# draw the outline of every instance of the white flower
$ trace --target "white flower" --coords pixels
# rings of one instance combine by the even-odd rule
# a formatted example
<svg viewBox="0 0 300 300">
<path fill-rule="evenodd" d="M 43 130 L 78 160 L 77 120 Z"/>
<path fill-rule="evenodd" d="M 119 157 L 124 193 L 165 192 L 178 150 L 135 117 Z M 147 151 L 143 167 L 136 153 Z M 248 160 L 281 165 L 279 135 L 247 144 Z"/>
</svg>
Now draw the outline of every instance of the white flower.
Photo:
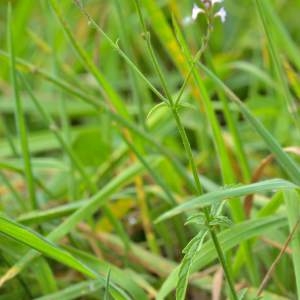
<svg viewBox="0 0 300 300">
<path fill-rule="evenodd" d="M 204 9 L 200 8 L 197 4 L 194 4 L 193 7 L 191 16 L 188 16 L 183 19 L 183 23 L 184 25 L 188 25 L 194 22 L 197 18 L 199 14 L 202 14 L 207 15 L 213 13 L 214 9 L 213 8 L 215 4 L 221 3 L 225 0 L 200 0 L 205 7 Z M 215 18 L 220 17 L 222 23 L 224 23 L 226 19 L 227 13 L 223 6 L 220 10 L 213 15 Z"/>
<path fill-rule="evenodd" d="M 194 22 L 197 18 L 199 14 L 204 13 L 205 13 L 205 10 L 202 9 L 195 4 L 194 4 L 192 12 L 192 20 L 194 20 Z"/>
<path fill-rule="evenodd" d="M 215 17 L 220 17 L 222 23 L 224 23 L 226 19 L 227 13 L 225 9 L 224 8 L 223 6 L 214 16 Z M 222 1 L 220 0 L 214 0 L 217 1 Z"/>
<path fill-rule="evenodd" d="M 213 6 L 217 3 L 221 3 L 224 1 L 222 0 L 211 0 L 212 7 Z"/>
<path fill-rule="evenodd" d="M 214 5 L 218 3 L 222 3 L 224 1 L 222 0 L 201 0 L 201 2 L 205 5 L 206 9 L 210 9 L 209 8 L 214 6 Z"/>
</svg>

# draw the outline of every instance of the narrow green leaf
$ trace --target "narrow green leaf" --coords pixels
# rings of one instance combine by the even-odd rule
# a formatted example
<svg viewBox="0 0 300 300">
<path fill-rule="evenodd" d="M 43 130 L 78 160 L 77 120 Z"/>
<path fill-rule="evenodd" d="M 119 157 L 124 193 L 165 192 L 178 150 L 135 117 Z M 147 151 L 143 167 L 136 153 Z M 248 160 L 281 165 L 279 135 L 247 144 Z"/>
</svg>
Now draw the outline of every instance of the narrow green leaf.
<svg viewBox="0 0 300 300">
<path fill-rule="evenodd" d="M 117 284 L 131 295 L 133 299 L 146 300 L 148 299 L 146 292 L 142 288 L 139 284 L 140 280 L 145 280 L 142 274 L 135 273 L 135 272 L 130 269 L 122 269 L 110 263 L 105 259 L 100 258 L 78 249 L 68 246 L 64 247 L 77 258 L 91 268 L 102 274 L 107 274 L 110 269 L 111 271 L 111 281 Z M 134 272 L 135 277 L 130 276 Z M 121 245 L 121 239 L 120 242 Z M 151 260 L 151 258 L 148 259 Z"/>
<path fill-rule="evenodd" d="M 0 232 L 38 251 L 43 254 L 56 260 L 92 278 L 96 278 L 98 276 L 96 273 L 76 259 L 66 251 L 61 249 L 56 245 L 42 236 L 37 233 L 33 231 L 28 227 L 26 227 L 4 216 L 0 216 Z"/>
<path fill-rule="evenodd" d="M 299 185 L 300 183 L 300 168 L 282 148 L 276 139 L 272 135 L 257 118 L 255 118 L 245 105 L 242 102 L 217 76 L 207 68 L 203 65 L 199 63 L 200 68 L 205 71 L 205 72 L 216 84 L 220 86 L 231 100 L 237 104 L 240 110 L 253 128 L 256 132 L 260 135 L 267 145 L 269 149 L 274 155 L 276 159 L 281 166 L 295 183 Z"/>
<path fill-rule="evenodd" d="M 28 72 L 32 72 L 39 75 L 42 78 L 50 82 L 56 86 L 64 90 L 64 91 L 93 106 L 96 111 L 103 110 L 103 112 L 112 118 L 119 126 L 127 128 L 131 132 L 150 144 L 160 153 L 164 155 L 171 163 L 174 168 L 180 175 L 185 181 L 188 185 L 190 189 L 193 189 L 193 184 L 189 175 L 183 167 L 181 163 L 160 143 L 153 139 L 151 135 L 133 123 L 112 111 L 101 101 L 91 96 L 85 91 L 83 91 L 71 85 L 65 81 L 59 78 L 55 77 L 35 66 L 19 58 L 18 57 L 17 62 L 24 71 Z M 0 49 L 0 55 L 7 59 L 11 56 Z"/>
<path fill-rule="evenodd" d="M 0 232 L 16 240 L 21 243 L 26 245 L 51 258 L 63 264 L 68 266 L 93 279 L 98 279 L 102 281 L 105 286 L 105 278 L 101 275 L 97 273 L 77 259 L 72 255 L 68 252 L 60 248 L 56 245 L 48 238 L 46 238 L 26 227 L 8 218 L 3 215 L 0 215 Z M 113 292 L 121 298 L 118 299 L 130 299 L 127 294 L 113 283 L 110 283 Z"/>
<path fill-rule="evenodd" d="M 20 96 L 19 88 L 17 79 L 16 66 L 16 62 L 13 37 L 13 24 L 11 7 L 11 3 L 9 1 L 7 17 L 8 21 L 7 34 L 8 38 L 8 42 L 10 57 L 10 72 L 13 89 L 14 93 L 15 105 L 15 112 L 16 126 L 18 131 L 18 135 L 20 139 L 24 168 L 24 172 L 26 177 L 27 185 L 31 206 L 34 209 L 38 207 L 36 196 L 35 187 L 34 177 L 31 162 L 30 149 L 29 151 L 27 132 L 23 110 L 22 102 Z"/>
<path fill-rule="evenodd" d="M 293 237 L 291 242 L 292 252 L 293 265 L 294 269 L 296 284 L 298 300 L 300 296 L 300 238 L 299 233 L 300 211 L 300 196 L 298 191 L 294 190 L 286 191 L 285 190 L 284 195 L 287 209 L 287 213 L 289 224 L 291 232 L 295 226 L 298 226 L 296 233 Z"/>
<path fill-rule="evenodd" d="M 105 289 L 104 300 L 110 300 L 110 295 L 109 291 L 110 279 L 111 271 L 110 268 L 107 274 L 106 281 Z"/>
<path fill-rule="evenodd" d="M 176 293 L 176 299 L 179 300 L 185 300 L 186 298 L 186 294 L 188 283 L 188 281 L 192 265 L 197 254 L 201 249 L 202 246 L 204 242 L 204 240 L 208 232 L 206 231 L 201 231 L 190 241 L 188 245 L 188 249 L 185 251 L 185 255 L 182 261 L 181 260 L 180 268 L 178 276 L 178 279 Z"/>
<path fill-rule="evenodd" d="M 64 300 L 68 300 L 81 298 L 97 291 L 104 286 L 104 283 L 102 279 L 101 280 L 97 279 L 99 280 L 91 280 L 78 283 L 68 287 L 60 291 L 55 293 L 49 294 L 45 296 L 34 299 L 36 300 L 58 300 L 56 299 Z"/>
<path fill-rule="evenodd" d="M 127 119 L 131 119 L 129 114 L 125 103 L 111 85 L 105 77 L 96 66 L 91 59 L 88 54 L 78 42 L 76 38 L 71 31 L 70 27 L 68 25 L 58 4 L 58 1 L 54 0 L 50 0 L 49 2 L 52 8 L 54 13 L 59 21 L 62 28 L 65 32 L 69 39 L 69 40 L 75 51 L 81 60 L 86 69 L 91 73 L 99 84 L 102 90 L 107 97 L 112 103 L 120 115 Z"/>
<path fill-rule="evenodd" d="M 243 185 L 235 187 L 226 188 L 215 191 L 190 200 L 174 208 L 163 214 L 158 218 L 156 222 L 160 222 L 167 219 L 172 217 L 180 213 L 215 204 L 216 203 L 225 199 L 244 196 L 250 194 L 262 192 L 278 190 L 285 189 L 290 189 L 297 188 L 296 185 L 288 181 L 280 179 L 273 179 L 264 181 L 247 185 Z"/>
<path fill-rule="evenodd" d="M 50 241 L 57 241 L 68 233 L 81 221 L 85 219 L 90 217 L 94 212 L 105 204 L 109 196 L 110 196 L 119 188 L 125 184 L 139 174 L 144 170 L 141 164 L 138 163 L 133 165 L 116 177 L 104 187 L 88 201 L 85 205 L 81 207 L 77 210 L 62 223 L 53 230 L 47 237 Z M 15 276 L 24 268 L 29 264 L 31 260 L 37 256 L 36 252 L 30 251 L 22 257 L 15 265 L 13 268 L 12 266 L 13 272 L 8 271 L 6 275 L 2 278 L 4 282 L 10 279 Z M 152 160 L 152 164 L 156 163 Z"/>
</svg>

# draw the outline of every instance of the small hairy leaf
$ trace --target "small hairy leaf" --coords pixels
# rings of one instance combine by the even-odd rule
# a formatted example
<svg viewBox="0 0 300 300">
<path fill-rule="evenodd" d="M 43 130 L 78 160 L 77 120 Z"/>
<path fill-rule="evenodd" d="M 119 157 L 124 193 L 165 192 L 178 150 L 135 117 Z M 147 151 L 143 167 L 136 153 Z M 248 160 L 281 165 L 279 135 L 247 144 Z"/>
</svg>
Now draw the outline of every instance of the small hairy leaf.
<svg viewBox="0 0 300 300">
<path fill-rule="evenodd" d="M 206 222 L 206 220 L 204 215 L 201 211 L 201 213 L 199 213 L 192 215 L 188 217 L 186 223 L 185 221 L 185 225 L 192 224 L 192 223 L 200 225 L 205 226 Z"/>
<path fill-rule="evenodd" d="M 213 217 L 215 218 L 209 222 L 209 225 L 214 226 L 218 225 L 223 226 L 224 226 L 228 227 L 232 225 L 233 223 L 228 217 L 224 216 L 215 216 L 217 217 Z"/>
<path fill-rule="evenodd" d="M 176 297 L 177 300 L 184 300 L 185 298 L 191 267 L 192 264 L 196 255 L 200 250 L 203 244 L 205 238 L 208 232 L 209 231 L 200 231 L 188 244 L 186 248 L 184 250 L 185 255 L 180 265 L 177 284 Z"/>
</svg>

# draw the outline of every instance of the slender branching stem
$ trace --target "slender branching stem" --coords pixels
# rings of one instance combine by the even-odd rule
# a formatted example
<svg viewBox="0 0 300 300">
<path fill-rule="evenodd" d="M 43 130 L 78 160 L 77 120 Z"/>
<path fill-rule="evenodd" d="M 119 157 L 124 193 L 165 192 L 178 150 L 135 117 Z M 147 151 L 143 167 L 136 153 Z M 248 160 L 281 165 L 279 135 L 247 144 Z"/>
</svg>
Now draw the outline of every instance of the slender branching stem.
<svg viewBox="0 0 300 300">
<path fill-rule="evenodd" d="M 210 214 L 209 208 L 205 207 L 203 210 L 205 216 L 208 229 L 210 234 L 220 262 L 221 264 L 231 292 L 232 299 L 237 300 L 238 298 L 234 286 L 233 280 L 226 261 L 225 255 L 222 249 L 215 230 L 214 227 L 209 225 L 212 218 Z M 196 165 L 193 156 L 192 151 L 186 132 L 179 116 L 176 108 L 172 108 L 173 115 L 175 120 L 186 152 L 192 169 L 193 176 L 195 183 L 197 194 L 200 195 L 204 192 L 199 178 Z"/>
<path fill-rule="evenodd" d="M 168 87 L 166 80 L 157 60 L 151 44 L 151 38 L 144 21 L 139 0 L 135 0 L 136 5 L 142 27 L 146 41 L 148 50 L 155 69 L 160 79 L 164 91 L 177 126 L 186 153 L 191 167 L 195 185 L 195 190 L 198 196 L 199 195 L 203 194 L 203 188 L 198 173 L 196 164 L 193 155 L 191 146 L 184 127 L 182 123 L 178 112 L 177 105 L 179 102 L 195 65 L 207 47 L 212 28 L 211 18 L 208 18 L 208 28 L 202 46 L 195 56 L 191 64 L 191 66 L 187 76 L 181 88 L 175 103 Z M 237 300 L 238 298 L 234 288 L 233 280 L 226 262 L 225 255 L 222 249 L 215 230 L 214 227 L 209 225 L 211 218 L 209 207 L 203 210 L 211 237 L 216 250 L 231 292 L 232 299 Z"/>
</svg>

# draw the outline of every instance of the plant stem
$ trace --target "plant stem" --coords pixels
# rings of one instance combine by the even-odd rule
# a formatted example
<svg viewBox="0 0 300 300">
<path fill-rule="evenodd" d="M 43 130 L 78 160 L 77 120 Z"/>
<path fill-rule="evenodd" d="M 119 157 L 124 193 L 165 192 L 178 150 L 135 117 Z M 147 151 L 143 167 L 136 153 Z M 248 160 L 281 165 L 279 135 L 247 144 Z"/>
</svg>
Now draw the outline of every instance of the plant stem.
<svg viewBox="0 0 300 300">
<path fill-rule="evenodd" d="M 225 255 L 223 252 L 216 233 L 213 227 L 209 226 L 209 223 L 211 219 L 209 208 L 205 207 L 203 210 L 211 237 L 215 248 L 217 252 L 219 260 L 221 264 L 232 295 L 232 299 L 237 300 L 238 298 L 234 286 L 233 280 L 230 271 L 226 262 Z M 198 174 L 196 165 L 193 156 L 192 151 L 187 135 L 180 118 L 176 107 L 172 107 L 172 112 L 175 120 L 186 152 L 188 156 L 189 162 L 191 166 L 194 179 L 196 187 L 197 194 L 199 195 L 203 194 L 203 190 Z"/>
<path fill-rule="evenodd" d="M 10 55 L 10 70 L 11 82 L 13 87 L 15 107 L 15 114 L 16 126 L 18 134 L 20 141 L 21 151 L 23 162 L 24 170 L 28 192 L 28 194 L 32 209 L 37 209 L 38 205 L 36 195 L 35 184 L 33 170 L 31 160 L 30 151 L 28 143 L 28 137 L 25 119 L 23 108 L 23 104 L 21 99 L 17 77 L 16 64 L 14 44 L 13 37 L 13 27 L 12 12 L 11 3 L 9 3 L 8 8 L 7 16 L 8 20 L 7 35 L 8 39 L 8 48 Z"/>
<path fill-rule="evenodd" d="M 195 184 L 195 189 L 198 195 L 199 195 L 203 194 L 203 190 L 202 185 L 199 178 L 196 165 L 194 160 L 193 157 L 192 151 L 186 132 L 183 126 L 181 121 L 176 107 L 172 106 L 171 108 L 172 112 L 174 118 L 184 146 L 187 155 L 191 166 L 194 180 Z"/>
<path fill-rule="evenodd" d="M 195 61 L 192 63 L 191 70 L 188 75 L 179 94 L 179 96 L 175 102 L 174 101 L 168 87 L 166 80 L 157 60 L 151 44 L 151 40 L 150 35 L 146 27 L 141 10 L 139 0 L 135 0 L 136 5 L 142 27 L 146 40 L 148 50 L 155 69 L 160 79 L 163 88 L 165 92 L 168 103 L 171 110 L 177 126 L 179 132 L 191 167 L 195 185 L 194 187 L 198 195 L 203 194 L 203 190 L 202 185 L 199 178 L 196 165 L 193 156 L 192 150 L 185 130 L 178 113 L 177 108 L 178 101 L 180 100 L 183 90 L 189 78 L 190 74 L 194 67 Z M 208 228 L 210 233 L 216 250 L 221 264 L 224 270 L 225 276 L 228 282 L 229 287 L 232 295 L 232 299 L 237 300 L 238 298 L 234 288 L 233 280 L 228 267 L 226 263 L 225 256 L 222 250 L 215 231 L 214 232 L 214 228 L 208 225 Z M 210 215 L 209 208 L 207 208 L 202 211 L 204 212 L 207 224 L 209 224 L 211 218 Z M 207 38 L 203 45 L 203 49 L 206 48 L 210 32 L 208 29 Z M 201 49 L 196 55 L 195 60 L 202 54 L 204 50 Z"/>
<path fill-rule="evenodd" d="M 151 44 L 151 37 L 149 31 L 148 31 L 145 23 L 144 20 L 140 5 L 139 0 L 135 0 L 136 5 L 141 25 L 142 25 L 143 34 L 147 44 L 147 48 L 149 53 L 156 72 L 159 77 L 161 83 L 164 91 L 166 95 L 166 99 L 168 100 L 169 104 L 173 104 L 173 99 L 164 76 L 160 68 L 159 63 L 156 57 Z"/>
</svg>

